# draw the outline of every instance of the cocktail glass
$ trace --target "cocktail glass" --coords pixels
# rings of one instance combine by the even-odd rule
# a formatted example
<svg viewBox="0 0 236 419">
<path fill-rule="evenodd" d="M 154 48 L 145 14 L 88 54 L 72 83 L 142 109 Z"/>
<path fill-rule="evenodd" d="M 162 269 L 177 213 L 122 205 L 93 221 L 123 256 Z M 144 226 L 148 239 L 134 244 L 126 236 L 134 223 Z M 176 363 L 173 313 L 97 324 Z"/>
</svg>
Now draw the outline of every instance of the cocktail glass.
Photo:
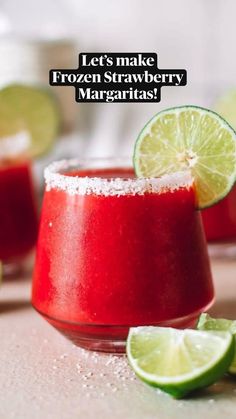
<svg viewBox="0 0 236 419">
<path fill-rule="evenodd" d="M 38 227 L 38 219 L 37 215 L 30 161 L 21 157 L 12 159 L 0 159 L 0 259 L 3 263 L 4 274 L 16 274 L 24 265 L 25 259 L 30 253 L 36 243 Z"/>
<path fill-rule="evenodd" d="M 33 280 L 32 299 L 33 305 L 40 314 L 62 333 L 84 348 L 109 352 L 123 352 L 129 327 L 141 325 L 160 325 L 178 327 L 192 326 L 200 313 L 208 308 L 213 302 L 214 294 L 205 238 L 203 231 L 200 213 L 195 209 L 195 195 L 193 182 L 189 173 L 178 173 L 153 179 L 135 178 L 129 159 L 96 159 L 54 162 L 45 170 L 46 188 L 43 204 L 35 267 Z"/>
<path fill-rule="evenodd" d="M 225 198 L 215 205 L 202 211 L 202 218 L 207 240 L 209 244 L 209 249 L 210 255 L 214 257 L 233 258 L 235 259 L 236 255 L 236 186 L 231 190 L 231 191 Z"/>
</svg>

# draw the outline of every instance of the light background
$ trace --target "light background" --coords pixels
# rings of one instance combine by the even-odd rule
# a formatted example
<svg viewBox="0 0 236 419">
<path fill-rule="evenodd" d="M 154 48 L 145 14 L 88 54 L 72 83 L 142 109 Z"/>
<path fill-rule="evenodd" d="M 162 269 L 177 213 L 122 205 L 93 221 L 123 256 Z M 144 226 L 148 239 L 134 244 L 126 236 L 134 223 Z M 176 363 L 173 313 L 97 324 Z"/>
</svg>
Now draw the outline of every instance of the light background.
<svg viewBox="0 0 236 419">
<path fill-rule="evenodd" d="M 235 20 L 236 12 L 236 0 L 122 0 L 118 1 L 110 0 L 50 0 L 33 1 L 27 0 L 0 0 L 0 32 L 11 32 L 19 38 L 38 38 L 51 39 L 59 37 L 75 38 L 79 51 L 130 51 L 152 51 L 158 53 L 160 68 L 186 68 L 188 73 L 188 83 L 186 87 L 162 88 L 162 102 L 154 104 L 81 104 L 76 107 L 78 126 L 76 133 L 70 134 L 65 145 L 65 139 L 59 143 L 53 157 L 76 155 L 98 156 L 130 154 L 137 134 L 148 119 L 162 108 L 183 104 L 194 104 L 211 107 L 217 96 L 236 85 L 236 57 L 235 52 L 236 30 Z M 77 56 L 73 60 L 77 64 Z"/>
</svg>

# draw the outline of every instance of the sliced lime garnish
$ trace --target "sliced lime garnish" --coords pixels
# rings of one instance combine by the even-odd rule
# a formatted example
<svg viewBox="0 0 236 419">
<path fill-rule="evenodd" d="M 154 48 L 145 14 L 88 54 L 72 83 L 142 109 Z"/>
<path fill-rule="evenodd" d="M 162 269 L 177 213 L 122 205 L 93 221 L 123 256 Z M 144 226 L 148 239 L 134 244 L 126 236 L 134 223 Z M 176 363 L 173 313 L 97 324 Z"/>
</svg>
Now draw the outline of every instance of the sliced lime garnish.
<svg viewBox="0 0 236 419">
<path fill-rule="evenodd" d="M 212 384 L 224 374 L 232 361 L 234 354 L 234 342 L 231 333 L 227 332 L 203 332 L 196 330 L 179 330 L 171 328 L 155 327 L 143 327 L 131 328 L 128 336 L 127 345 L 127 354 L 130 364 L 136 373 L 142 380 L 151 385 L 159 388 L 177 398 L 182 398 L 192 391 Z"/>
<path fill-rule="evenodd" d="M 33 157 L 38 156 L 46 152 L 53 144 L 59 128 L 60 120 L 60 114 L 57 102 L 52 94 L 45 88 L 41 88 L 23 85 L 10 85 L 0 90 L 0 145 L 1 143 L 1 138 L 11 137 L 21 132 L 28 132 L 30 137 L 29 154 Z"/>
<path fill-rule="evenodd" d="M 235 355 L 233 360 L 229 368 L 229 372 L 234 375 L 236 375 L 236 322 L 235 320 L 231 320 L 220 318 L 219 319 L 210 317 L 207 313 L 202 313 L 204 314 L 201 314 L 198 321 L 197 328 L 200 330 L 222 331 L 226 331 L 230 332 L 234 336 L 235 350 Z"/>
<path fill-rule="evenodd" d="M 219 97 L 214 106 L 214 108 L 218 114 L 219 113 L 236 131 L 236 89 L 233 89 L 225 93 L 223 96 Z"/>
<path fill-rule="evenodd" d="M 228 194 L 236 179 L 236 133 L 228 124 L 228 123 L 217 114 L 209 110 L 194 106 L 182 106 L 165 110 L 154 116 L 147 124 L 141 132 L 136 142 L 133 160 L 136 173 L 138 177 L 159 177 L 165 174 L 179 172 L 186 170 L 190 170 L 194 180 L 197 193 L 198 203 L 198 208 L 205 208 L 214 204 Z"/>
</svg>

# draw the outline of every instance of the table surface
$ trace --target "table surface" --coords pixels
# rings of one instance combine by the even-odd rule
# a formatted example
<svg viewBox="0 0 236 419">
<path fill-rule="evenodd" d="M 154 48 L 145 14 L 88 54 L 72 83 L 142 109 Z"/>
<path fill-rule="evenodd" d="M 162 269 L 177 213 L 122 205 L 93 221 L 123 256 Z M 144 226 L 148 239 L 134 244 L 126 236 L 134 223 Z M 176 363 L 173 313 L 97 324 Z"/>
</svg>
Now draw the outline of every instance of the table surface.
<svg viewBox="0 0 236 419">
<path fill-rule="evenodd" d="M 30 277 L 4 281 L 0 291 L 0 329 L 1 337 L 0 360 L 0 419 L 83 419 L 107 419 L 141 419 L 204 418 L 219 418 L 236 419 L 236 380 L 227 377 L 207 389 L 200 392 L 189 399 L 178 401 L 159 391 L 149 387 L 138 380 L 128 366 L 125 356 L 108 355 L 88 352 L 75 346 L 56 331 L 30 307 Z M 211 311 L 213 315 L 231 318 L 236 318 L 236 261 L 218 261 L 212 262 L 216 293 L 216 301 Z"/>
</svg>

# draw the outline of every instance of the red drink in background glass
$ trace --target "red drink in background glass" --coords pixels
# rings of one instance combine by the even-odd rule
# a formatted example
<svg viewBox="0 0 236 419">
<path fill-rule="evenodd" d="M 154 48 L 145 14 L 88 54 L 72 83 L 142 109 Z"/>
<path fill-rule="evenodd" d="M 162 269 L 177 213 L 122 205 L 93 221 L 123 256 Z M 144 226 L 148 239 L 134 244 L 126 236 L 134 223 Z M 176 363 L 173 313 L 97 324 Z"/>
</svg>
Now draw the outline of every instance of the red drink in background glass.
<svg viewBox="0 0 236 419">
<path fill-rule="evenodd" d="M 217 204 L 210 208 L 206 209 L 202 211 L 202 217 L 207 240 L 207 241 L 212 242 L 231 242 L 236 241 L 236 187 L 235 185 L 231 192 L 222 200 Z"/>
<path fill-rule="evenodd" d="M 200 313 L 210 305 L 214 296 L 212 281 L 205 241 L 199 212 L 195 210 L 195 194 L 189 175 L 169 175 L 160 179 L 137 179 L 125 164 L 110 160 L 95 160 L 82 163 L 73 163 L 59 162 L 49 167 L 45 172 L 47 186 L 44 198 L 33 283 L 32 299 L 34 307 L 53 325 L 78 344 L 90 349 L 118 352 L 124 350 L 124 343 L 129 326 L 159 324 L 180 327 L 192 324 Z"/>
<path fill-rule="evenodd" d="M 0 164 L 0 260 L 8 267 L 10 272 L 17 268 L 32 249 L 35 244 L 37 237 L 38 222 L 37 217 L 35 201 L 31 171 L 30 162 L 18 160 L 10 161 L 3 160 Z"/>
</svg>

